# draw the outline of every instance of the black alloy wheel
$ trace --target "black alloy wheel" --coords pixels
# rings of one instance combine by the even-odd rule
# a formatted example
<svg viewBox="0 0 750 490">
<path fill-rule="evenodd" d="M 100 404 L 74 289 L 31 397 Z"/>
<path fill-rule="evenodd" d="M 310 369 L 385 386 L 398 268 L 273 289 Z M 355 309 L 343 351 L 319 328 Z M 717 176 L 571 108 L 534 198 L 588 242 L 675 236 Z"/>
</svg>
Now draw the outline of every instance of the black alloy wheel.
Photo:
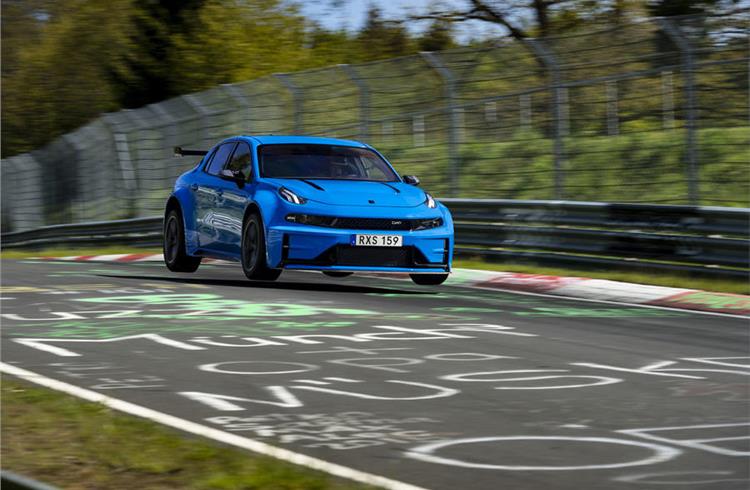
<svg viewBox="0 0 750 490">
<path fill-rule="evenodd" d="M 165 221 L 163 235 L 163 257 L 168 269 L 174 272 L 195 272 L 198 268 L 201 262 L 201 258 L 187 255 L 185 248 L 185 237 L 182 218 L 178 210 L 171 210 L 168 214 Z"/>
<path fill-rule="evenodd" d="M 261 218 L 257 213 L 253 213 L 246 219 L 243 228 L 241 251 L 241 259 L 243 271 L 248 279 L 272 281 L 277 279 L 280 275 L 282 271 L 281 269 L 272 269 L 267 266 L 266 259 L 266 248 L 263 224 Z"/>
</svg>

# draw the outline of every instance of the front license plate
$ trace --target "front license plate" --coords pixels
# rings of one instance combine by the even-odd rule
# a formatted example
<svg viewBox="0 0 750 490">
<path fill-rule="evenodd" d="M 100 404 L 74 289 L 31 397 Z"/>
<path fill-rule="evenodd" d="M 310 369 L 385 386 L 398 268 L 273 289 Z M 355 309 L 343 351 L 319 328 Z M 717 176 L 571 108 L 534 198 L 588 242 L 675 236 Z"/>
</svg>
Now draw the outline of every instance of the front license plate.
<svg viewBox="0 0 750 490">
<path fill-rule="evenodd" d="M 403 244 L 403 237 L 400 235 L 363 235 L 359 234 L 353 236 L 352 244 L 356 246 L 390 247 L 401 247 Z"/>
</svg>

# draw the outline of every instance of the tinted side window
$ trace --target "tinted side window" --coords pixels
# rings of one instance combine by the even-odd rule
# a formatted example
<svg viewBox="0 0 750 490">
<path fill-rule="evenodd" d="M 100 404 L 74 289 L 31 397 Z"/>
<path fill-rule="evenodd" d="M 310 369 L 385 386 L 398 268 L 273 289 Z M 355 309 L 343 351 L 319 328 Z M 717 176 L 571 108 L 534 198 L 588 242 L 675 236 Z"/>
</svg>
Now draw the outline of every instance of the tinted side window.
<svg viewBox="0 0 750 490">
<path fill-rule="evenodd" d="M 205 161 L 206 163 L 204 168 L 207 169 L 211 162 L 217 151 L 217 149 L 213 149 L 207 156 L 205 159 Z"/>
<path fill-rule="evenodd" d="M 250 180 L 252 173 L 252 164 L 250 148 L 247 144 L 240 142 L 238 146 L 226 168 L 235 171 L 240 171 L 245 178 L 245 180 Z"/>
<path fill-rule="evenodd" d="M 217 175 L 223 169 L 235 145 L 236 144 L 232 142 L 221 145 L 215 153 L 213 157 L 206 170 L 208 174 Z"/>
</svg>

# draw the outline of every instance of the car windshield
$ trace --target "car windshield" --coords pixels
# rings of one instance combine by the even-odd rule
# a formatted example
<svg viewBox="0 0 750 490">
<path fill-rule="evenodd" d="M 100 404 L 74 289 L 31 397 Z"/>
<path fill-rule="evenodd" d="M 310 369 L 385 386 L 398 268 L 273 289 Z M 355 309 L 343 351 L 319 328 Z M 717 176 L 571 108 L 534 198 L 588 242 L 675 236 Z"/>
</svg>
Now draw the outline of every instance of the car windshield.
<svg viewBox="0 0 750 490">
<path fill-rule="evenodd" d="M 373 151 L 362 148 L 317 144 L 272 144 L 259 147 L 260 172 L 262 177 L 275 178 L 302 179 L 325 179 L 389 182 L 399 181 L 398 176 L 382 158 Z"/>
</svg>

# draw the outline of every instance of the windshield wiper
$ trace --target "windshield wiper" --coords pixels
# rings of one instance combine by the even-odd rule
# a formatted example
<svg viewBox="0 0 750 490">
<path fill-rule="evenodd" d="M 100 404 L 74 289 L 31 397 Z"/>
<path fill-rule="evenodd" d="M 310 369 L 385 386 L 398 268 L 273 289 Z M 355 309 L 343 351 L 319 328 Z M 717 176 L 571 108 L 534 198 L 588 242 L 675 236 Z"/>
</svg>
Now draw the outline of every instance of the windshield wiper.
<svg viewBox="0 0 750 490">
<path fill-rule="evenodd" d="M 325 189 L 319 185 L 315 183 L 303 178 L 301 178 L 297 179 L 309 185 L 318 190 L 325 191 Z"/>
</svg>

